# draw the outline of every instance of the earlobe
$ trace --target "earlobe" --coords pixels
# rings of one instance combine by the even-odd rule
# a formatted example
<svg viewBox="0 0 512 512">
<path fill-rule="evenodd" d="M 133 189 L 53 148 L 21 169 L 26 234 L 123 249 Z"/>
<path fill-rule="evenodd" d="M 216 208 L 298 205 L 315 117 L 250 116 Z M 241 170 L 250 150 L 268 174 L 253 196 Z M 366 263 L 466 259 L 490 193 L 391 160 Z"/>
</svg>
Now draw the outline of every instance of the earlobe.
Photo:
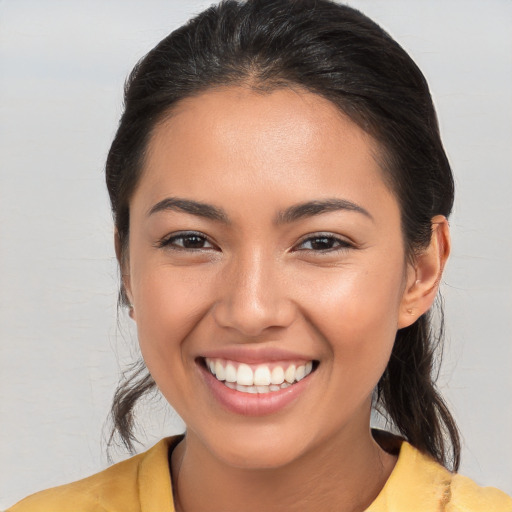
<svg viewBox="0 0 512 512">
<path fill-rule="evenodd" d="M 431 219 L 431 239 L 428 247 L 414 257 L 414 261 L 409 265 L 406 285 L 400 308 L 398 320 L 398 328 L 405 328 L 413 323 L 432 306 L 438 291 L 444 268 L 450 252 L 450 241 L 449 226 L 446 217 L 439 215 Z"/>
</svg>

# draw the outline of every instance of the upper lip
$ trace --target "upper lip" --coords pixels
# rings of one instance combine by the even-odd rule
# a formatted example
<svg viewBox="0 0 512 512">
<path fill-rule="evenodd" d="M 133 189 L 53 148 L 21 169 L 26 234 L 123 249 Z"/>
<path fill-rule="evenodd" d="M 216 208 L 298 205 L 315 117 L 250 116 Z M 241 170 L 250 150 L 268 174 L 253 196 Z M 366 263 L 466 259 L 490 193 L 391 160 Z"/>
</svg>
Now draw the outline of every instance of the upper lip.
<svg viewBox="0 0 512 512">
<path fill-rule="evenodd" d="M 197 357 L 213 359 L 222 359 L 234 361 L 242 363 L 258 364 L 281 361 L 297 360 L 312 361 L 314 358 L 303 353 L 293 351 L 279 347 L 251 347 L 247 345 L 240 345 L 211 349 L 203 352 Z"/>
</svg>

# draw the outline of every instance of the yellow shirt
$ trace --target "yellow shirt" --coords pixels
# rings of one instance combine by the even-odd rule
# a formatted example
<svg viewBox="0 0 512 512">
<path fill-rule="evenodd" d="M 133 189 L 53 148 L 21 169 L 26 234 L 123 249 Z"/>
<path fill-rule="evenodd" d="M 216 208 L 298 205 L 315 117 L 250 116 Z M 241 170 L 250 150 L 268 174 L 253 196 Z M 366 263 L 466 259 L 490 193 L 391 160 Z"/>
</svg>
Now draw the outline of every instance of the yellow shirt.
<svg viewBox="0 0 512 512">
<path fill-rule="evenodd" d="M 37 493 L 26 498 L 11 508 L 6 512 L 174 512 L 173 499 L 168 458 L 169 449 L 179 442 L 181 437 L 165 438 L 146 452 L 114 465 L 102 472 L 76 482 Z M 367 512 L 512 512 L 512 498 L 495 488 L 479 486 L 466 477 L 451 473 L 404 441 L 401 446 L 397 463 L 384 487 Z"/>
</svg>

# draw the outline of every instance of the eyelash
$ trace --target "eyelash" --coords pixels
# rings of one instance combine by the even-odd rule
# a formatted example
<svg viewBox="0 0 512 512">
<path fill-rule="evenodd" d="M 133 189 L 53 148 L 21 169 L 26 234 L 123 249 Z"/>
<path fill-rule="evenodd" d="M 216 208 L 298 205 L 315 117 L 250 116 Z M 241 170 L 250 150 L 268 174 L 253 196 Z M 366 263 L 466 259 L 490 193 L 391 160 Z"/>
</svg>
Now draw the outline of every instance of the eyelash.
<svg viewBox="0 0 512 512">
<path fill-rule="evenodd" d="M 334 235 L 331 233 L 317 233 L 304 239 L 295 247 L 299 247 L 308 242 L 311 244 L 311 242 L 316 241 L 317 242 L 321 240 L 321 243 L 326 243 L 332 246 L 326 248 L 315 250 L 312 247 L 307 249 L 296 249 L 302 252 L 306 250 L 322 254 L 323 253 L 329 253 L 342 251 L 354 248 L 354 244 L 344 239 Z M 332 245 L 337 244 L 333 247 Z"/>
<path fill-rule="evenodd" d="M 216 248 L 216 246 L 203 234 L 199 232 L 182 232 L 164 238 L 157 242 L 156 247 L 161 248 L 168 247 L 174 250 L 178 250 L 189 251 L 194 252 L 199 250 Z M 210 245 L 210 247 L 197 247 L 193 248 L 183 246 L 176 243 L 179 239 L 183 242 L 187 239 L 191 239 L 194 238 Z"/>
<path fill-rule="evenodd" d="M 297 251 L 310 251 L 321 254 L 342 251 L 354 248 L 354 244 L 344 239 L 338 237 L 330 233 L 317 233 L 302 240 L 295 246 Z M 219 249 L 205 235 L 199 232 L 181 232 L 162 239 L 155 245 L 159 248 L 167 247 L 175 250 L 195 252 L 200 250 L 209 249 Z M 197 242 L 204 244 L 209 244 L 209 247 L 185 247 L 185 240 L 195 238 Z M 320 242 L 331 246 L 315 250 L 312 245 L 312 244 Z M 311 246 L 310 248 L 299 248 L 309 242 Z M 183 241 L 181 245 L 176 242 L 180 240 Z"/>
</svg>

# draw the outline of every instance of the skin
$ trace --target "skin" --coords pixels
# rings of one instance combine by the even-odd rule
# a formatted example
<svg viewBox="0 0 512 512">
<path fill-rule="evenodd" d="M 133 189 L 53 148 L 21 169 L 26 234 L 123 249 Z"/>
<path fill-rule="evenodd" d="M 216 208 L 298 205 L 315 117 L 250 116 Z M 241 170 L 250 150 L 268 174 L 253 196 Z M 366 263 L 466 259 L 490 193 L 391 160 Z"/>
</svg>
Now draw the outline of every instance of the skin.
<svg viewBox="0 0 512 512">
<path fill-rule="evenodd" d="M 172 455 L 172 475 L 178 510 L 365 510 L 380 491 L 397 460 L 382 450 L 372 438 L 369 427 L 372 393 L 387 364 L 397 329 L 409 325 L 432 305 L 449 248 L 448 225 L 443 217 L 434 218 L 432 242 L 413 262 L 405 255 L 397 200 L 385 182 L 378 162 L 378 144 L 328 101 L 314 94 L 286 88 L 264 94 L 235 86 L 212 90 L 181 102 L 153 133 L 141 179 L 130 202 L 130 233 L 128 254 L 121 255 L 126 292 L 132 304 L 143 357 L 161 392 L 185 421 L 188 434 Z M 272 414 L 253 417 L 227 411 L 214 399 L 198 368 L 197 356 L 219 347 L 266 348 L 283 347 L 319 363 L 302 392 L 292 403 Z M 275 222 L 280 213 L 296 204 L 329 199 L 349 201 L 366 212 L 344 209 L 303 216 L 290 222 Z M 228 223 L 171 208 L 149 213 L 156 204 L 171 196 L 210 204 L 223 211 Z M 181 233 L 191 231 L 204 238 L 175 238 Z"/>
</svg>

